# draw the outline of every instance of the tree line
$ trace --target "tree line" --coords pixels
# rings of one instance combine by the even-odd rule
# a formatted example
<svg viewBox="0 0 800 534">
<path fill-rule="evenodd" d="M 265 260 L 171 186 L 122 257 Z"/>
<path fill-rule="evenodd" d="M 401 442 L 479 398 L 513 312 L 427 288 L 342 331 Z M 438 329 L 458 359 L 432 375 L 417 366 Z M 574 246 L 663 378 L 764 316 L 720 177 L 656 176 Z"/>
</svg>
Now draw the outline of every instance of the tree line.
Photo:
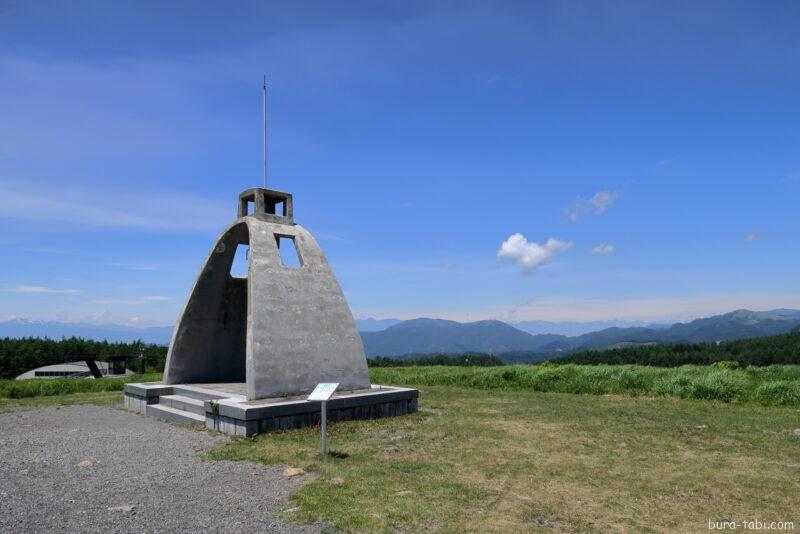
<svg viewBox="0 0 800 534">
<path fill-rule="evenodd" d="M 552 360 L 554 363 L 595 364 L 634 364 L 661 367 L 676 367 L 687 364 L 707 365 L 723 361 L 734 361 L 743 366 L 765 366 L 775 364 L 800 364 L 800 331 L 787 334 L 713 343 L 682 343 L 583 351 Z M 139 371 L 139 353 L 143 353 L 147 372 L 163 372 L 167 350 L 166 346 L 138 342 L 126 343 L 88 340 L 74 337 L 57 340 L 28 337 L 20 339 L 0 338 L 0 379 L 11 379 L 27 371 L 43 366 L 79 360 L 91 356 L 100 361 L 107 361 L 111 358 L 126 357 L 128 368 Z M 498 356 L 479 353 L 416 355 L 399 359 L 378 356 L 367 361 L 370 367 L 438 366 L 498 366 L 510 363 L 535 363 L 542 355 L 532 355 L 528 362 L 521 361 L 524 353 L 511 353 Z"/>
<path fill-rule="evenodd" d="M 167 347 L 153 344 L 146 344 L 140 341 L 129 343 L 87 340 L 74 337 L 57 340 L 28 337 L 19 339 L 6 338 L 0 339 L 0 379 L 12 379 L 25 372 L 43 366 L 81 360 L 86 357 L 93 357 L 99 361 L 107 361 L 111 358 L 125 357 L 127 367 L 139 371 L 139 354 L 143 354 L 147 371 L 162 371 L 166 360 Z"/>
<path fill-rule="evenodd" d="M 559 363 L 590 364 L 635 364 L 662 367 L 675 367 L 688 364 L 705 365 L 723 361 L 734 361 L 743 366 L 765 366 L 775 364 L 800 364 L 800 331 L 786 334 L 713 343 L 669 344 L 597 350 L 586 350 L 553 361 Z"/>
<path fill-rule="evenodd" d="M 460 355 L 448 354 L 421 355 L 408 358 L 398 359 L 379 356 L 368 360 L 368 367 L 397 367 L 420 366 L 439 366 L 480 367 L 504 365 L 503 360 L 496 356 L 479 353 L 458 354 Z"/>
</svg>

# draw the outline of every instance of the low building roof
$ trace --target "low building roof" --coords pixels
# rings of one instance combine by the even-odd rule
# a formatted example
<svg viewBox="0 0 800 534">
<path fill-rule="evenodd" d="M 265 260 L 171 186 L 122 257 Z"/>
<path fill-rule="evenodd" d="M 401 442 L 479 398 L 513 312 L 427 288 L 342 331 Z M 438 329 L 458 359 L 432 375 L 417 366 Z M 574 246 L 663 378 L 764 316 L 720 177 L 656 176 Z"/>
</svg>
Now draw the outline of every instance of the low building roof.
<svg viewBox="0 0 800 534">
<path fill-rule="evenodd" d="M 49 377 L 66 376 L 76 373 L 89 373 L 88 365 L 83 360 L 63 363 L 44 366 L 30 370 L 17 376 L 15 380 L 38 378 L 47 378 L 48 376 L 41 376 L 42 373 L 52 373 Z M 106 373 L 110 370 L 108 362 L 100 361 L 95 361 L 101 372 Z M 133 371 L 126 369 L 125 375 L 133 374 Z M 114 376 L 123 376 L 121 375 L 111 375 Z"/>
</svg>

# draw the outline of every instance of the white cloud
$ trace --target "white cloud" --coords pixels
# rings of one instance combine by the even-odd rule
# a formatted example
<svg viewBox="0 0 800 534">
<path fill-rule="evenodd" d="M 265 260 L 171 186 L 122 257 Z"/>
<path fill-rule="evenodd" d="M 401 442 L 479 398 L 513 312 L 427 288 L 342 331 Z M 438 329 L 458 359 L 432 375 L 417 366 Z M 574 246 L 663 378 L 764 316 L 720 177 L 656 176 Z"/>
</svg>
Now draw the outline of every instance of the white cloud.
<svg viewBox="0 0 800 534">
<path fill-rule="evenodd" d="M 777 294 L 763 293 L 723 293 L 719 294 L 700 294 L 676 296 L 663 296 L 610 299 L 597 299 L 574 297 L 553 297 L 537 299 L 515 308 L 513 320 L 531 320 L 536 319 L 570 321 L 608 320 L 612 319 L 649 321 L 658 322 L 684 321 L 732 311 L 738 309 L 765 310 L 780 308 L 800 308 L 800 294 L 784 293 Z"/>
<path fill-rule="evenodd" d="M 145 304 L 152 302 L 164 302 L 173 300 L 173 297 L 167 296 L 143 296 L 145 297 L 140 297 L 125 299 L 103 299 L 91 300 L 89 304 L 114 305 L 133 306 Z"/>
<path fill-rule="evenodd" d="M 516 264 L 526 273 L 531 273 L 538 267 L 550 260 L 555 256 L 571 247 L 572 243 L 563 241 L 557 238 L 551 238 L 544 244 L 528 241 L 524 235 L 520 233 L 515 233 L 503 242 L 497 253 L 497 257 L 503 259 L 508 259 Z"/>
<path fill-rule="evenodd" d="M 613 255 L 616 249 L 614 245 L 609 243 L 601 243 L 591 248 L 589 252 L 590 255 Z"/>
<path fill-rule="evenodd" d="M 14 181 L 0 179 L 0 216 L 14 219 L 52 222 L 82 226 L 107 227 L 131 227 L 164 231 L 202 231 L 221 228 L 227 220 L 233 219 L 235 203 L 231 200 L 228 210 L 222 203 L 191 195 L 172 192 L 140 191 L 130 190 L 122 192 L 111 188 L 104 190 L 83 189 L 76 187 L 53 196 L 46 185 L 28 181 Z"/>
<path fill-rule="evenodd" d="M 111 262 L 107 265 L 123 269 L 138 271 L 156 271 L 161 270 L 153 264 L 147 264 L 124 262 Z"/>
<path fill-rule="evenodd" d="M 744 236 L 744 240 L 750 242 L 759 240 L 763 237 L 762 236 L 760 232 L 756 232 L 754 231 Z"/>
<path fill-rule="evenodd" d="M 492 306 L 462 309 L 435 309 L 383 310 L 380 315 L 388 317 L 396 317 L 403 320 L 420 317 L 433 317 L 458 321 L 474 321 L 490 319 L 497 319 L 509 322 L 533 320 L 582 322 L 616 320 L 655 322 L 667 322 L 688 321 L 696 318 L 725 313 L 738 309 L 767 310 L 781 308 L 800 309 L 800 293 L 718 293 L 624 298 L 586 298 L 574 296 L 555 296 L 538 298 L 519 304 L 499 304 Z M 366 310 L 361 313 L 378 314 L 373 310 Z"/>
<path fill-rule="evenodd" d="M 30 293 L 53 294 L 73 294 L 83 292 L 79 289 L 74 289 L 54 288 L 39 286 L 19 285 L 15 287 L 0 289 L 0 291 L 15 293 Z"/>
<path fill-rule="evenodd" d="M 620 194 L 618 191 L 603 190 L 596 193 L 588 199 L 578 197 L 573 204 L 566 208 L 568 219 L 574 222 L 586 215 L 592 213 L 596 215 L 600 215 L 606 212 L 611 205 L 619 198 Z"/>
<path fill-rule="evenodd" d="M 796 183 L 800 182 L 800 171 L 796 172 L 793 172 L 786 175 L 782 178 L 780 180 L 781 183 Z"/>
</svg>

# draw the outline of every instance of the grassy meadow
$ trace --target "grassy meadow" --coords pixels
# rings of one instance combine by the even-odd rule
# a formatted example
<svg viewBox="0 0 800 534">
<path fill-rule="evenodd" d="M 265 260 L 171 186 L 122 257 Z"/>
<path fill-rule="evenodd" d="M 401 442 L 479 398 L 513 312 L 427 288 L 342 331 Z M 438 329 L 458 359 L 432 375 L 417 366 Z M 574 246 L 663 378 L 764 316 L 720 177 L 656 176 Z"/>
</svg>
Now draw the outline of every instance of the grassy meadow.
<svg viewBox="0 0 800 534">
<path fill-rule="evenodd" d="M 494 367 L 383 367 L 370 369 L 373 383 L 418 386 L 446 386 L 465 387 L 489 390 L 512 390 L 603 395 L 612 394 L 635 396 L 674 397 L 688 399 L 715 400 L 725 402 L 750 402 L 766 405 L 800 406 L 800 365 L 737 368 L 724 362 L 708 366 L 685 366 L 674 368 L 665 368 L 631 365 L 582 365 L 568 364 L 514 365 Z"/>
<path fill-rule="evenodd" d="M 512 532 L 549 531 L 590 532 L 705 532 L 709 521 L 753 519 L 800 522 L 800 411 L 792 407 L 774 407 L 666 398 L 578 395 L 504 389 L 485 390 L 448 386 L 422 386 L 419 414 L 389 419 L 331 424 L 329 445 L 337 457 L 323 459 L 318 455 L 319 433 L 315 428 L 273 433 L 236 441 L 210 453 L 208 459 L 248 461 L 296 466 L 319 475 L 293 495 L 285 517 L 300 521 L 327 520 L 344 531 L 383 532 Z"/>
<path fill-rule="evenodd" d="M 517 390 L 598 395 L 613 394 L 633 396 L 660 396 L 739 403 L 751 402 L 764 405 L 800 406 L 800 366 L 790 365 L 739 368 L 725 362 L 707 366 L 688 365 L 675 368 L 666 368 L 632 365 L 592 365 L 558 364 L 486 366 L 434 366 L 372 367 L 370 372 L 373 383 L 415 386 L 449 386 L 493 390 Z M 159 381 L 162 374 L 151 373 L 121 378 L 94 380 L 59 379 L 0 380 L 0 398 L 23 398 L 87 392 L 121 391 L 126 382 Z"/>
<path fill-rule="evenodd" d="M 160 380 L 162 375 L 157 373 L 137 374 L 122 378 L 80 379 L 47 379 L 11 380 L 0 380 L 0 399 L 18 399 L 75 394 L 80 393 L 122 391 L 125 383 L 156 381 Z"/>
<path fill-rule="evenodd" d="M 331 423 L 329 429 L 330 458 L 319 457 L 319 428 L 268 433 L 251 439 L 236 439 L 206 455 L 206 460 L 239 460 L 300 467 L 310 474 L 308 482 L 293 495 L 283 515 L 290 521 L 330 520 L 336 530 L 366 532 L 706 532 L 710 521 L 790 521 L 800 530 L 800 366 L 738 367 L 724 364 L 662 368 L 627 365 L 526 365 L 487 367 L 380 367 L 369 369 L 374 383 L 414 386 L 420 388 L 420 413 L 382 420 Z M 108 380 L 38 380 L 22 382 L 0 381 L 0 409 L 44 404 L 121 403 L 124 381 L 156 381 L 159 374 Z"/>
</svg>

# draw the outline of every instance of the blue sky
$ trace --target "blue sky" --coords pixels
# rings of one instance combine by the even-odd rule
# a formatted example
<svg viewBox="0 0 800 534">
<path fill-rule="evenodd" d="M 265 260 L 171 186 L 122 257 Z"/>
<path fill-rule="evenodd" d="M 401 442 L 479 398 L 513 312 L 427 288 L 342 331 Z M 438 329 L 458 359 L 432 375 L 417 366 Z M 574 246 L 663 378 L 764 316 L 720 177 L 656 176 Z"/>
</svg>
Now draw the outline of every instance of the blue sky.
<svg viewBox="0 0 800 534">
<path fill-rule="evenodd" d="M 270 85 L 270 186 L 294 193 L 296 220 L 316 235 L 332 263 L 356 317 L 373 317 L 583 321 L 613 319 L 656 321 L 683 319 L 739 308 L 800 307 L 800 216 L 800 5 L 796 2 L 298 2 L 288 3 L 116 2 L 28 2 L 3 0 L 0 11 L 0 317 L 158 325 L 173 323 L 201 264 L 221 229 L 235 217 L 237 192 L 261 183 L 260 78 L 266 72 Z"/>
</svg>

